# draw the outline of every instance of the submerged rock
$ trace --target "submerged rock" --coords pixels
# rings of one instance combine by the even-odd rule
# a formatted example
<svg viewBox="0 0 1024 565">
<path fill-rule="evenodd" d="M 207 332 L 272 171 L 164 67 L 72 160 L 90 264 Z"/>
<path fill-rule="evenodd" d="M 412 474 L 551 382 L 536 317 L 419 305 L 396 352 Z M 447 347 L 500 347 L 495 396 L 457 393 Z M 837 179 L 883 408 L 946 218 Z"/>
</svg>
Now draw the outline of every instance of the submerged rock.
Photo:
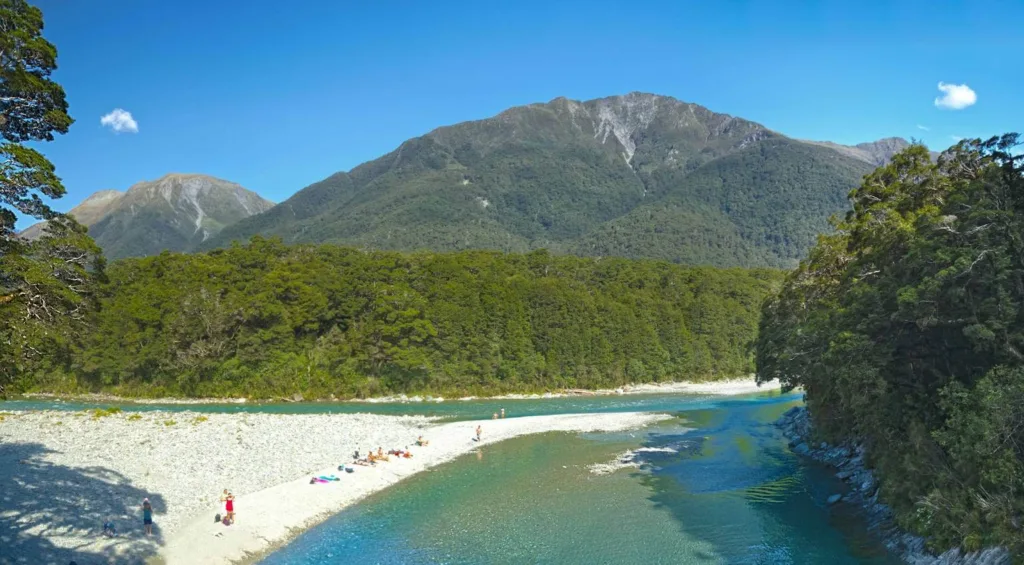
<svg viewBox="0 0 1024 565">
<path fill-rule="evenodd" d="M 830 496 L 829 496 L 826 502 L 830 505 L 834 504 L 838 502 L 842 499 L 842 495 L 840 494 L 834 494 Z"/>
</svg>

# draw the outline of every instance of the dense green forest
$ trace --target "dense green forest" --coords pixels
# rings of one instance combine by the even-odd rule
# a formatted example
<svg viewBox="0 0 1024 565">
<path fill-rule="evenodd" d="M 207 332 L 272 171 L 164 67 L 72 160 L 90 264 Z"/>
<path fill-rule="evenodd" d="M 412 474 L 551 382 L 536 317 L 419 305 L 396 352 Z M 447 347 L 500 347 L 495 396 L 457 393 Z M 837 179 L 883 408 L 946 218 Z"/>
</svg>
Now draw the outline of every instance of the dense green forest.
<svg viewBox="0 0 1024 565">
<path fill-rule="evenodd" d="M 1020 556 L 1024 546 L 1024 312 L 1024 181 L 1016 134 L 984 141 L 964 141 L 933 162 L 923 146 L 912 147 L 872 174 L 852 194 L 854 206 L 834 235 L 822 236 L 806 260 L 788 276 L 780 293 L 765 303 L 755 350 L 760 379 L 781 378 L 785 384 L 804 387 L 815 428 L 829 440 L 863 438 L 882 481 L 882 498 L 893 506 L 903 526 L 928 536 L 938 549 L 959 546 L 971 550 L 990 544 L 1004 544 Z"/>
<path fill-rule="evenodd" d="M 246 396 L 264 399 L 301 393 L 307 397 L 364 396 L 397 393 L 473 394 L 580 387 L 609 387 L 634 382 L 732 377 L 752 372 L 752 347 L 761 302 L 783 277 L 778 271 L 679 267 L 665 262 L 551 256 L 544 250 L 521 255 L 484 252 L 403 254 L 395 252 L 367 252 L 335 246 L 290 246 L 256 237 L 250 244 L 202 254 L 172 254 L 116 262 L 104 271 L 90 328 L 79 337 L 49 346 L 65 352 L 48 356 L 20 375 L 15 388 L 64 391 L 102 390 L 129 395 Z"/>
</svg>

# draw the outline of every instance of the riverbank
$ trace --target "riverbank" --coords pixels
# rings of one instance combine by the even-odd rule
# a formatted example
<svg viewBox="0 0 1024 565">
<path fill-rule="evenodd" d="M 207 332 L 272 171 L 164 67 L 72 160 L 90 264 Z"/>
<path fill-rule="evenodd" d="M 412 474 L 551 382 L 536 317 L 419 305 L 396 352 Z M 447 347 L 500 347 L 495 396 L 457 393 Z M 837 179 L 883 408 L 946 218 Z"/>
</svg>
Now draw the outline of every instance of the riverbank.
<svg viewBox="0 0 1024 565">
<path fill-rule="evenodd" d="M 654 414 L 623 413 L 541 416 L 443 424 L 420 416 L 341 415 L 203 414 L 192 412 L 116 413 L 98 417 L 86 412 L 45 411 L 4 414 L 0 424 L 0 483 L 5 485 L 0 502 L 0 539 L 5 539 L 3 562 L 105 562 L 226 563 L 261 555 L 354 502 L 407 477 L 488 444 L 521 435 L 554 431 L 612 431 L 639 427 L 666 417 Z M 410 448 L 415 456 L 339 473 L 338 464 L 350 462 L 353 450 L 406 448 L 421 434 L 430 439 L 430 446 Z M 225 487 L 236 493 L 237 523 L 227 527 L 214 522 L 214 515 L 223 510 L 217 498 Z M 142 534 L 140 504 L 148 496 L 154 507 L 155 534 L 148 538 Z M 338 474 L 341 481 L 309 485 L 311 476 Z M 115 538 L 102 537 L 102 524 L 113 520 L 119 531 Z M 480 443 L 470 440 L 477 425 L 484 427 Z"/>
<path fill-rule="evenodd" d="M 785 413 L 776 424 L 790 440 L 790 446 L 794 453 L 830 466 L 836 470 L 836 476 L 850 485 L 848 493 L 834 493 L 826 502 L 830 504 L 851 504 L 861 508 L 865 513 L 869 528 L 879 536 L 888 549 L 912 565 L 1008 565 L 1012 561 L 1009 554 L 1004 548 L 991 548 L 964 554 L 957 548 L 951 549 L 939 555 L 935 555 L 927 550 L 924 538 L 900 530 L 895 524 L 892 510 L 879 500 L 879 486 L 873 472 L 866 464 L 867 453 L 864 445 L 854 442 L 836 446 L 823 442 L 814 441 L 812 424 L 806 407 L 794 407 Z"/>
<path fill-rule="evenodd" d="M 256 401 L 244 398 L 148 398 L 126 397 L 100 393 L 78 394 L 27 393 L 19 396 L 24 399 L 117 404 L 133 403 L 138 404 L 196 405 L 207 404 L 244 404 L 254 402 L 312 402 L 321 403 L 344 402 L 377 403 L 410 403 L 485 400 L 518 400 L 560 398 L 580 396 L 599 396 L 641 394 L 669 394 L 676 393 L 726 395 L 737 395 L 778 390 L 782 387 L 778 380 L 758 385 L 753 375 L 724 380 L 692 382 L 687 381 L 656 383 L 628 384 L 614 389 L 565 389 L 552 392 L 521 394 L 507 394 L 491 396 L 469 396 L 447 399 L 441 396 L 401 394 L 381 397 L 342 399 L 335 398 L 307 400 L 300 395 L 272 400 Z"/>
</svg>

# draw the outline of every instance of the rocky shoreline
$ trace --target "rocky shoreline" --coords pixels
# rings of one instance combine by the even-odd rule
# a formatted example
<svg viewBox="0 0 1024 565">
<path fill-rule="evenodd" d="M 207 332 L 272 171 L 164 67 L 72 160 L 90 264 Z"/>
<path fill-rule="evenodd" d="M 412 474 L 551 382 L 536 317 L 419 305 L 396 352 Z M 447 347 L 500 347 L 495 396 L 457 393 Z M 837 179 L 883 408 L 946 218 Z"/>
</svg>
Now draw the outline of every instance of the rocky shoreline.
<svg viewBox="0 0 1024 565">
<path fill-rule="evenodd" d="M 627 384 L 614 389 L 565 389 L 540 393 L 516 393 L 491 396 L 467 396 L 453 399 L 440 396 L 402 394 L 368 398 L 337 398 L 332 395 L 328 398 L 308 399 L 297 393 L 290 396 L 263 400 L 254 400 L 243 398 L 146 398 L 124 397 L 104 393 L 60 394 L 36 392 L 19 395 L 16 399 L 51 401 L 56 402 L 92 402 L 96 403 L 190 405 L 213 404 L 271 404 L 280 402 L 289 403 L 301 402 L 323 404 L 343 402 L 375 404 L 380 403 L 438 403 L 454 401 L 491 400 L 528 400 L 561 398 L 585 396 L 600 396 L 642 394 L 673 394 L 678 393 L 724 395 L 740 395 L 781 389 L 780 381 L 758 384 L 753 374 L 743 377 L 714 381 L 699 382 L 677 381 L 658 383 Z"/>
<path fill-rule="evenodd" d="M 878 535 L 888 549 L 911 565 L 1010 565 L 1011 559 L 1008 551 L 1003 548 L 988 548 L 975 552 L 964 554 L 957 547 L 936 556 L 927 550 L 924 538 L 900 530 L 895 524 L 892 510 L 878 499 L 879 492 L 878 483 L 872 471 L 866 464 L 866 451 L 864 445 L 856 442 L 849 442 L 839 445 L 831 445 L 825 442 L 814 442 L 809 413 L 805 407 L 794 407 L 785 413 L 775 424 L 790 441 L 792 452 L 835 468 L 837 477 L 849 484 L 850 490 L 844 494 L 834 494 L 828 498 L 828 504 L 845 503 L 861 507 L 865 513 L 869 529 Z"/>
</svg>

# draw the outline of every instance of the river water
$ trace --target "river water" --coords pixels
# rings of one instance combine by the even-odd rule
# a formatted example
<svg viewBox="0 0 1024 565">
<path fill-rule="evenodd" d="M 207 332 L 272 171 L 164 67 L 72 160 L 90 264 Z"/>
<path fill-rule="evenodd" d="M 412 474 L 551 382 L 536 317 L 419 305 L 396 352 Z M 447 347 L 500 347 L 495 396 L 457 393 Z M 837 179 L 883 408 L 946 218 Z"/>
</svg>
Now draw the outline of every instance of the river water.
<svg viewBox="0 0 1024 565">
<path fill-rule="evenodd" d="M 899 563 L 868 534 L 856 509 L 825 504 L 828 496 L 846 489 L 828 470 L 794 456 L 773 423 L 786 409 L 801 403 L 800 395 L 776 392 L 729 398 L 695 395 L 661 395 L 401 404 L 121 405 L 124 410 L 172 410 L 288 412 L 370 412 L 390 414 L 428 414 L 454 419 L 486 418 L 504 406 L 510 417 L 577 412 L 654 411 L 672 414 L 675 418 L 640 431 L 590 434 L 554 433 L 523 437 L 492 445 L 404 481 L 370 497 L 303 534 L 262 561 L 267 565 L 295 565 L 354 562 L 370 564 L 596 563 L 879 564 Z M 588 467 L 610 461 L 625 450 L 643 448 L 664 449 L 645 453 L 645 467 L 595 476 Z M 0 409 L 81 409 L 89 406 L 79 403 L 16 401 L 0 403 Z"/>
</svg>

